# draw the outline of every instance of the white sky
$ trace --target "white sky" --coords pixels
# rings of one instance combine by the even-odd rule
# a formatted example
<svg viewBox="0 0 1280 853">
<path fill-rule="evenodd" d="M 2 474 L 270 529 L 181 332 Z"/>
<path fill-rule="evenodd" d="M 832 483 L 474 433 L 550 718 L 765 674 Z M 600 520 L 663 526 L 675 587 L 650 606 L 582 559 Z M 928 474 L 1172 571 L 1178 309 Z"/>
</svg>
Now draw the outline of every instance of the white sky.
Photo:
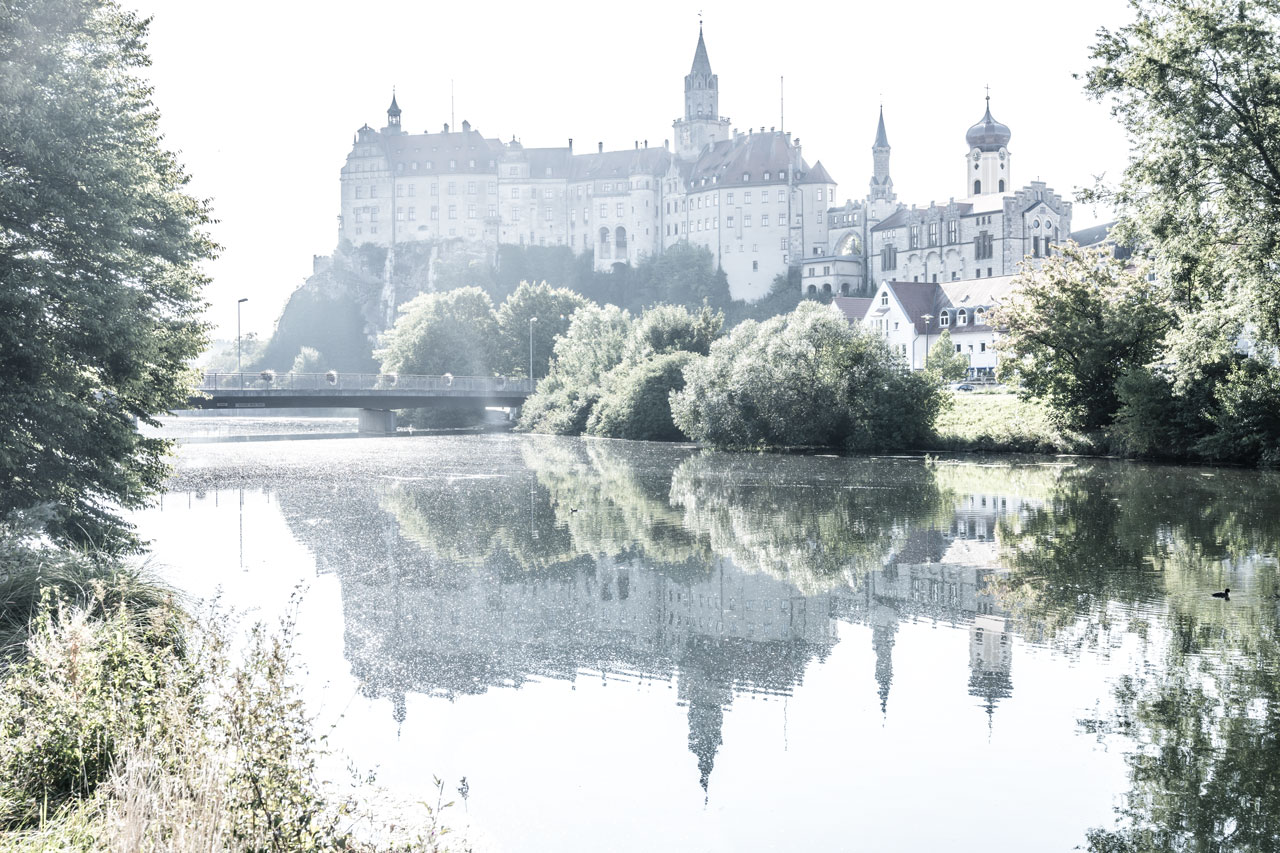
<svg viewBox="0 0 1280 853">
<path fill-rule="evenodd" d="M 235 336 L 236 299 L 245 295 L 243 329 L 269 335 L 288 296 L 310 273 L 312 254 L 329 254 L 336 244 L 340 169 L 359 125 L 382 127 L 394 83 L 407 132 L 435 131 L 450 120 L 450 80 L 456 93 L 455 124 L 467 119 L 485 135 L 535 146 L 562 146 L 572 136 L 577 150 L 625 148 L 647 138 L 652 146 L 672 137 L 671 122 L 682 112 L 683 78 L 691 66 L 701 8 L 709 56 L 721 87 L 720 109 L 738 128 L 779 126 L 779 76 L 786 77 L 786 128 L 801 139 L 807 161 L 821 160 L 838 183 L 838 199 L 866 196 L 878 105 L 883 97 L 894 184 L 900 201 L 922 205 L 964 195 L 964 132 L 982 117 L 984 86 L 991 85 L 993 116 L 1010 127 L 1014 186 L 1039 178 L 1066 195 L 1093 182 L 1093 175 L 1119 176 L 1127 157 L 1125 137 L 1104 106 L 1087 99 L 1073 73 L 1084 73 L 1097 28 L 1119 26 L 1131 17 L 1123 0 L 1079 0 L 1070 7 L 1003 0 L 972 4 L 950 2 L 761 4 L 712 0 L 693 5 L 663 0 L 628 6 L 535 3 L 246 2 L 193 4 L 185 0 L 122 0 L 153 19 L 151 43 L 152 73 L 166 138 L 193 176 L 192 193 L 213 199 L 222 256 L 211 265 L 210 314 L 218 336 Z M 1110 219 L 1108 211 L 1076 207 L 1072 222 L 1075 229 Z"/>
</svg>

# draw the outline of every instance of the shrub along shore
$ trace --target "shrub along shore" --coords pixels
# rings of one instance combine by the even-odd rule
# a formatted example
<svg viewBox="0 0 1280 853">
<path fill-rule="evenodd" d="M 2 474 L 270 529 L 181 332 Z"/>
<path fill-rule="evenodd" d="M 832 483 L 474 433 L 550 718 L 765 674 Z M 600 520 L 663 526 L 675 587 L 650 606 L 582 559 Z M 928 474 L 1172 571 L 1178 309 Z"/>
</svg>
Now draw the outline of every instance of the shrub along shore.
<svg viewBox="0 0 1280 853">
<path fill-rule="evenodd" d="M 353 779 L 342 785 L 321 778 L 324 749 L 291 678 L 290 620 L 273 632 L 261 625 L 251 626 L 243 651 L 235 652 L 225 617 L 215 613 L 191 614 L 173 592 L 142 571 L 111 557 L 55 548 L 39 538 L 37 521 L 12 518 L 0 524 L 0 763 L 0 851 L 284 851 L 443 850 L 439 807 L 420 806 L 418 815 L 397 814 L 398 833 L 370 824 L 372 790 Z"/>
</svg>

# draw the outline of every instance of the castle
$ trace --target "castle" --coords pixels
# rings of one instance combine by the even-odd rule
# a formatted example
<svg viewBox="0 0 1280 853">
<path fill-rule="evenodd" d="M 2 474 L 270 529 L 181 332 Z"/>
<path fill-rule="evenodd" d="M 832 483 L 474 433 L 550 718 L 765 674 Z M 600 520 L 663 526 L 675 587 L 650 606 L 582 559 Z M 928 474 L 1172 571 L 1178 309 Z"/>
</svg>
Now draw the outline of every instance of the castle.
<svg viewBox="0 0 1280 853">
<path fill-rule="evenodd" d="M 464 120 L 458 129 L 444 124 L 440 132 L 406 133 L 394 94 L 383 129 L 361 126 L 341 174 L 340 240 L 390 247 L 411 240 L 464 241 L 491 251 L 501 244 L 571 247 L 577 253 L 592 252 L 596 270 L 609 271 L 617 264 L 633 264 L 683 241 L 708 248 L 726 273 L 733 298 L 753 301 L 767 294 L 775 278 L 798 266 L 805 293 L 871 295 L 881 281 L 938 282 L 1011 275 L 1023 257 L 1047 254 L 1052 241 L 1069 232 L 1071 205 L 1039 181 L 1013 191 L 1008 128 L 987 113 L 966 135 L 964 196 L 921 208 L 897 202 L 889 172 L 890 151 L 882 109 L 873 151 L 873 173 L 867 198 L 836 206 L 836 182 L 821 164 L 805 161 L 799 139 L 777 128 L 738 130 L 719 111 L 719 87 L 700 28 L 692 66 L 684 82 L 684 115 L 673 122 L 673 138 L 658 146 L 637 139 L 632 150 L 576 152 L 571 138 L 566 147 L 532 148 L 487 137 Z"/>
</svg>

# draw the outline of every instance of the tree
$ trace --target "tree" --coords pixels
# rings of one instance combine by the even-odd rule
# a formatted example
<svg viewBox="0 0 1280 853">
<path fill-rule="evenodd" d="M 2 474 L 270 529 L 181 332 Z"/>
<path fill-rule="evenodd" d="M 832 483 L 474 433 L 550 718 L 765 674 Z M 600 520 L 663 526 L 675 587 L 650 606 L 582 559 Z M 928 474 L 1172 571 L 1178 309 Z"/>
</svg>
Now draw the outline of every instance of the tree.
<svg viewBox="0 0 1280 853">
<path fill-rule="evenodd" d="M 1120 405 L 1116 383 L 1128 370 L 1145 366 L 1156 357 L 1174 318 L 1155 287 L 1104 250 L 1087 250 L 1069 242 L 1061 247 L 1061 253 L 1044 260 L 1040 268 L 1023 267 L 1015 282 L 1015 293 L 1006 304 L 994 310 L 992 322 L 1008 331 L 996 344 L 1001 356 L 999 371 L 1002 380 L 1021 382 L 1024 392 L 1047 403 L 1058 427 L 1094 433 L 1110 425 Z"/>
<path fill-rule="evenodd" d="M 382 349 L 377 355 L 381 360 L 383 372 L 432 375 L 452 374 L 474 376 L 490 375 L 494 361 L 493 345 L 497 327 L 491 302 L 487 294 L 476 287 L 466 287 L 446 292 L 422 294 L 400 307 L 401 314 L 392 330 L 385 335 Z"/>
<path fill-rule="evenodd" d="M 199 266 L 217 251 L 204 229 L 210 223 L 209 205 L 186 194 L 188 178 L 175 156 L 163 148 L 150 86 L 145 82 L 147 22 L 105 0 L 19 0 L 6 4 L 0 36 L 4 73 L 0 78 L 0 422 L 0 516 L 40 503 L 56 505 L 49 531 L 60 539 L 120 550 L 138 546 L 115 508 L 136 509 L 163 486 L 169 442 L 139 434 L 135 422 L 156 425 L 155 415 L 185 404 L 193 378 L 183 367 L 200 353 L 205 343 Z"/>
<path fill-rule="evenodd" d="M 620 365 L 606 377 L 603 391 L 590 416 L 586 431 L 589 435 L 637 440 L 666 441 L 681 441 L 687 437 L 673 423 L 669 396 L 685 387 L 683 371 L 687 364 L 700 356 L 686 351 L 676 351 L 650 357 L 635 363 Z"/>
<path fill-rule="evenodd" d="M 507 375 L 527 376 L 529 372 L 530 354 L 530 336 L 532 333 L 534 378 L 546 376 L 556 337 L 567 332 L 574 312 L 588 303 L 586 299 L 566 288 L 553 289 L 545 281 L 534 284 L 522 282 L 497 310 L 496 368 Z"/>
<path fill-rule="evenodd" d="M 851 324 L 829 307 L 807 300 L 791 313 L 762 322 L 745 321 L 712 345 L 708 358 L 692 362 L 685 370 L 686 387 L 672 398 L 673 421 L 688 437 L 720 447 L 843 446 L 858 450 L 916 447 L 929 437 L 942 398 L 935 382 L 907 371 L 881 338 Z"/>
<path fill-rule="evenodd" d="M 626 359 L 636 361 L 660 354 L 683 351 L 704 355 L 708 354 L 712 342 L 719 336 L 724 320 L 723 312 L 714 312 L 705 304 L 695 314 L 681 305 L 656 305 L 644 312 L 635 323 L 632 340 L 627 348 Z"/>
<path fill-rule="evenodd" d="M 555 342 L 553 359 L 549 375 L 539 382 L 536 393 L 527 399 L 522 409 L 520 428 L 528 431 L 578 435 L 586 429 L 589 416 L 602 391 L 601 383 L 608 372 L 623 362 L 627 347 L 633 335 L 633 322 L 629 313 L 613 305 L 601 306 L 590 303 L 572 314 L 569 330 Z"/>
<path fill-rule="evenodd" d="M 1115 31 L 1101 30 L 1091 56 L 1097 63 L 1087 74 L 1087 90 L 1098 99 L 1110 99 L 1113 113 L 1127 130 L 1133 154 L 1119 187 L 1095 189 L 1091 198 L 1112 203 L 1124 214 L 1118 234 L 1125 243 L 1149 247 L 1157 259 L 1159 274 L 1180 310 L 1191 311 L 1224 303 L 1240 303 L 1244 320 L 1253 322 L 1264 341 L 1280 342 L 1280 278 L 1275 275 L 1275 259 L 1280 252 L 1280 80 L 1274 72 L 1280 64 L 1280 0 L 1132 0 L 1136 21 Z"/>
<path fill-rule="evenodd" d="M 324 361 L 322 355 L 312 347 L 302 346 L 295 358 L 291 369 L 292 373 L 318 373 L 324 370 Z"/>
<path fill-rule="evenodd" d="M 928 353 L 926 360 L 926 369 L 938 377 L 941 382 L 949 382 L 961 380 L 966 376 L 969 365 L 968 359 L 962 354 L 957 352 L 949 331 L 944 330 Z"/>
</svg>

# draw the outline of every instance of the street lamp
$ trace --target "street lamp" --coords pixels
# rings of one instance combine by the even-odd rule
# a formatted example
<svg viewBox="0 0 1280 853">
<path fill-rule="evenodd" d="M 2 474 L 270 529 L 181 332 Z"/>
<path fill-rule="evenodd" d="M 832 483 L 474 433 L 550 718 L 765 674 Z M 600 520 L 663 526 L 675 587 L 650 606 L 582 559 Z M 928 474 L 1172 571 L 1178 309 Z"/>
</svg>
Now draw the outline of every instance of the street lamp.
<svg viewBox="0 0 1280 853">
<path fill-rule="evenodd" d="M 534 378 L 533 345 L 533 339 L 534 325 L 537 321 L 538 317 L 531 317 L 529 321 L 529 339 L 530 351 L 529 362 L 529 376 L 532 382 Z"/>
<path fill-rule="evenodd" d="M 241 305 L 249 300 L 246 298 L 240 298 L 237 303 L 237 373 L 242 373 L 241 362 Z"/>
<path fill-rule="evenodd" d="M 924 314 L 920 316 L 926 321 L 926 335 L 925 358 L 925 366 L 927 369 L 927 360 L 929 353 L 929 339 L 930 325 L 931 321 L 934 317 L 934 315 L 928 314 Z"/>
</svg>

